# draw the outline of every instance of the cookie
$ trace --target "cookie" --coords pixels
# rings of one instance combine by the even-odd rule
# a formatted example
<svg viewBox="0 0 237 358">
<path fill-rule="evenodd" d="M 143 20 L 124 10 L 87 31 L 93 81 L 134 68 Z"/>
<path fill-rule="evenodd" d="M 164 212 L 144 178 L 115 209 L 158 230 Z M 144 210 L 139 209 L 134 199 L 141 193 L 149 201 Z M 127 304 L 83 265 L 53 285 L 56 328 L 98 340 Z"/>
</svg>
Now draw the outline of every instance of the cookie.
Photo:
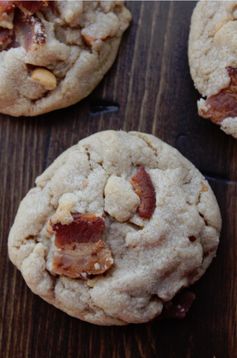
<svg viewBox="0 0 237 358">
<path fill-rule="evenodd" d="M 0 112 L 14 116 L 34 116 L 72 105 L 87 96 L 101 80 L 113 63 L 117 54 L 122 35 L 129 25 L 131 18 L 131 14 L 121 1 L 0 1 L 0 8 L 0 106 Z"/>
<path fill-rule="evenodd" d="M 237 54 L 237 48 L 236 44 L 237 30 L 237 1 L 232 2 L 226 1 L 200 1 L 196 6 L 192 16 L 189 40 L 189 47 L 188 51 L 191 75 L 193 79 L 195 86 L 202 96 L 198 103 L 198 111 L 200 116 L 210 119 L 212 122 L 220 126 L 223 131 L 237 138 Z"/>
<path fill-rule="evenodd" d="M 215 256 L 219 241 L 221 222 L 220 212 L 214 195 L 208 183 L 198 170 L 176 150 L 152 135 L 136 132 L 111 131 L 96 133 L 82 140 L 59 156 L 42 175 L 36 179 L 36 187 L 30 190 L 21 203 L 9 236 L 9 257 L 21 272 L 30 289 L 45 300 L 72 316 L 100 325 L 119 325 L 146 322 L 162 314 L 163 309 L 183 287 L 188 287 L 201 277 Z M 186 306 L 190 304 L 190 299 L 186 299 Z"/>
</svg>

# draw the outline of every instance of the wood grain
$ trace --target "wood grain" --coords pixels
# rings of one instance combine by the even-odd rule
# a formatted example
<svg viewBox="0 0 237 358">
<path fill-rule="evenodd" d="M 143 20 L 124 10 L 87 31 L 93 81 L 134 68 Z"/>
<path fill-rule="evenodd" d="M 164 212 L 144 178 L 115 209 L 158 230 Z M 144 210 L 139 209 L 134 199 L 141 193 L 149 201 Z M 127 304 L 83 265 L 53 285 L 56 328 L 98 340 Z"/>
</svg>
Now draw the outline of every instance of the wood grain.
<svg viewBox="0 0 237 358">
<path fill-rule="evenodd" d="M 198 96 L 194 89 L 189 73 L 187 57 L 187 40 L 191 13 L 195 4 L 191 2 L 128 2 L 133 15 L 133 23 L 124 38 L 117 61 L 97 89 L 86 99 L 77 105 L 33 119 L 21 118 L 17 120 L 3 115 L 0 119 L 0 174 L 1 178 L 0 195 L 0 248 L 1 252 L 0 267 L 0 357 L 6 358 L 91 357 L 116 357 L 213 358 L 230 358 L 237 357 L 236 333 L 237 303 L 237 247 L 236 243 L 237 237 L 236 223 L 237 219 L 237 142 L 209 122 L 199 118 L 196 113 L 196 100 Z M 205 276 L 194 288 L 197 298 L 188 317 L 182 321 L 156 321 L 142 325 L 131 325 L 123 328 L 115 327 L 97 327 L 72 318 L 52 307 L 30 292 L 19 273 L 7 259 L 7 239 L 9 230 L 21 199 L 34 183 L 34 179 L 64 150 L 82 138 L 97 131 L 109 128 L 144 131 L 153 133 L 177 148 L 197 166 L 208 178 L 215 192 L 220 205 L 223 217 L 223 228 L 218 255 Z M 119 104 L 119 112 L 91 114 L 93 103 L 104 99 Z"/>
</svg>

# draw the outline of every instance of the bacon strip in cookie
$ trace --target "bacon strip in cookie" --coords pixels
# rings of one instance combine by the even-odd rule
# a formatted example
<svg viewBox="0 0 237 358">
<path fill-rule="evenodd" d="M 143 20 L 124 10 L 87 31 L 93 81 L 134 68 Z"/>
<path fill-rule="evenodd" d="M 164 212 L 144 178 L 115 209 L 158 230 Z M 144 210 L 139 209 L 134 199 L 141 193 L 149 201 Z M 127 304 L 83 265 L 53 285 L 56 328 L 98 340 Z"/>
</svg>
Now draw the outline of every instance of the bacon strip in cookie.
<svg viewBox="0 0 237 358">
<path fill-rule="evenodd" d="M 108 270 L 113 265 L 113 260 L 110 249 L 107 247 L 105 242 L 101 239 L 105 229 L 104 219 L 93 214 L 81 214 L 73 214 L 73 220 L 70 224 L 66 225 L 59 223 L 52 225 L 53 230 L 55 233 L 55 249 L 53 255 L 52 269 L 54 273 L 67 276 L 73 278 L 86 278 L 90 275 L 96 275 L 101 274 Z"/>
<path fill-rule="evenodd" d="M 200 109 L 199 112 L 200 115 L 205 118 L 209 118 L 215 123 L 220 124 L 225 118 L 232 117 L 237 117 L 237 68 L 227 67 L 227 70 L 230 77 L 230 85 L 226 88 L 220 91 L 218 94 L 208 97 L 205 103 L 205 109 Z"/>
<path fill-rule="evenodd" d="M 48 6 L 49 1 L 44 0 L 42 1 L 17 1 L 10 1 L 0 0 L 0 17 L 2 13 L 8 13 L 12 12 L 15 8 L 18 8 L 22 10 L 22 11 L 26 11 L 31 14 L 33 14 L 39 11 L 43 8 Z"/>
<path fill-rule="evenodd" d="M 15 25 L 16 41 L 27 50 L 29 50 L 34 44 L 39 45 L 41 45 L 45 43 L 47 37 L 44 26 L 40 19 L 37 17 L 33 15 L 25 15 L 22 13 L 17 13 L 16 16 L 15 21 Z"/>
<path fill-rule="evenodd" d="M 80 243 L 96 242 L 100 239 L 104 232 L 105 228 L 105 224 L 104 219 L 93 214 L 83 214 L 77 213 L 72 215 L 73 216 L 73 220 L 70 224 L 66 225 L 59 223 L 53 225 L 53 229 L 56 233 L 56 237 L 55 244 L 58 248 L 71 248 L 72 245 Z"/>
<path fill-rule="evenodd" d="M 140 166 L 136 173 L 131 179 L 131 183 L 132 185 L 134 190 L 139 197 L 141 201 L 139 206 L 138 209 L 138 213 L 142 218 L 149 219 L 152 215 L 155 209 L 156 203 L 156 199 L 155 190 L 149 174 L 146 171 L 143 166 Z"/>
<path fill-rule="evenodd" d="M 13 1 L 7 1 L 1 0 L 0 3 L 0 18 L 3 13 L 10 13 L 15 7 L 15 2 Z"/>
<path fill-rule="evenodd" d="M 0 50 L 3 50 L 7 48 L 11 45 L 15 47 L 22 45 L 26 50 L 29 50 L 33 44 L 41 45 L 46 42 L 46 34 L 44 26 L 41 20 L 34 14 L 39 11 L 43 8 L 48 6 L 48 1 L 0 1 L 0 32 L 1 30 L 0 39 L 1 43 Z M 8 31 L 8 33 L 3 29 L 8 29 L 13 30 L 12 32 Z M 14 44 L 13 42 L 13 38 L 15 38 Z"/>
<path fill-rule="evenodd" d="M 49 1 L 41 1 L 37 0 L 39 1 L 15 1 L 15 6 L 19 8 L 24 12 L 26 11 L 27 12 L 31 14 L 34 14 L 39 11 L 43 9 L 43 8 L 48 6 Z"/>
</svg>

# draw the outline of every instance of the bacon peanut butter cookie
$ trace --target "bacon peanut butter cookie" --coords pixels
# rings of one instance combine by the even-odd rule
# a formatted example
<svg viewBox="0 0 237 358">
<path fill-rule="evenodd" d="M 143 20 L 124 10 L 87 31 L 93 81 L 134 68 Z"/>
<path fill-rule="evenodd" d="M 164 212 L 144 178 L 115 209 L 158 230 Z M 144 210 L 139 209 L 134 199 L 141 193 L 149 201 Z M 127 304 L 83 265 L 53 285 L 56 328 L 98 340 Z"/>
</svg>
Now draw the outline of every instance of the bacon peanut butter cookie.
<svg viewBox="0 0 237 358">
<path fill-rule="evenodd" d="M 101 325 L 120 325 L 146 322 L 168 312 L 183 317 L 190 306 L 193 296 L 186 293 L 182 306 L 180 297 L 173 299 L 182 289 L 191 285 L 202 276 L 214 257 L 218 246 L 221 221 L 218 205 L 209 184 L 197 169 L 176 150 L 152 135 L 137 132 L 105 131 L 93 135 L 82 140 L 59 156 L 47 170 L 36 179 L 36 187 L 30 190 L 21 203 L 9 236 L 9 257 L 21 272 L 28 286 L 43 299 L 71 315 L 89 322 Z"/>
<path fill-rule="evenodd" d="M 0 112 L 14 116 L 33 116 L 72 105 L 88 95 L 97 85 L 111 66 L 115 59 L 123 33 L 129 25 L 131 18 L 130 13 L 121 1 L 20 1 L 0 1 Z"/>
<path fill-rule="evenodd" d="M 237 47 L 236 43 L 237 33 L 237 1 L 200 1 L 194 10 L 192 17 L 189 41 L 189 60 L 191 73 L 195 86 L 201 94 L 203 98 L 198 101 L 198 109 L 199 115 L 210 120 L 221 127 L 222 130 L 236 138 L 237 138 Z"/>
</svg>

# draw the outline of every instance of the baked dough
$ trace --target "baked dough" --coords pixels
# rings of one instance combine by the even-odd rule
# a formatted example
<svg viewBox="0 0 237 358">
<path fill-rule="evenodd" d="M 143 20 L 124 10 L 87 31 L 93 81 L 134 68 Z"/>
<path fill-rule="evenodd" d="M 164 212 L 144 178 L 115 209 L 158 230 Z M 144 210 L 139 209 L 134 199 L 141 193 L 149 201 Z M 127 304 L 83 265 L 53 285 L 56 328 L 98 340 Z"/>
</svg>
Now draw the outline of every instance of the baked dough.
<svg viewBox="0 0 237 358">
<path fill-rule="evenodd" d="M 86 97 L 99 83 L 114 61 L 118 50 L 122 35 L 129 25 L 132 16 L 122 1 L 69 1 L 5 1 L 0 3 L 0 112 L 14 116 L 33 116 L 71 105 Z"/>
<path fill-rule="evenodd" d="M 201 94 L 203 98 L 198 101 L 198 111 L 201 116 L 209 119 L 216 124 L 218 124 L 223 131 L 237 138 L 237 48 L 236 44 L 237 36 L 237 1 L 205 1 L 198 2 L 195 8 L 192 16 L 189 40 L 189 49 L 188 49 L 190 69 L 195 86 Z"/>
<path fill-rule="evenodd" d="M 82 140 L 59 156 L 42 175 L 36 179 L 36 187 L 30 190 L 21 203 L 9 236 L 8 246 L 10 259 L 17 266 L 31 290 L 48 302 L 73 316 L 89 322 L 101 325 L 120 325 L 146 322 L 160 315 L 164 306 L 168 302 L 184 287 L 191 285 L 202 276 L 214 257 L 218 246 L 221 223 L 220 212 L 214 195 L 208 183 L 198 170 L 175 149 L 152 135 L 136 132 L 111 131 L 96 133 Z"/>
</svg>

